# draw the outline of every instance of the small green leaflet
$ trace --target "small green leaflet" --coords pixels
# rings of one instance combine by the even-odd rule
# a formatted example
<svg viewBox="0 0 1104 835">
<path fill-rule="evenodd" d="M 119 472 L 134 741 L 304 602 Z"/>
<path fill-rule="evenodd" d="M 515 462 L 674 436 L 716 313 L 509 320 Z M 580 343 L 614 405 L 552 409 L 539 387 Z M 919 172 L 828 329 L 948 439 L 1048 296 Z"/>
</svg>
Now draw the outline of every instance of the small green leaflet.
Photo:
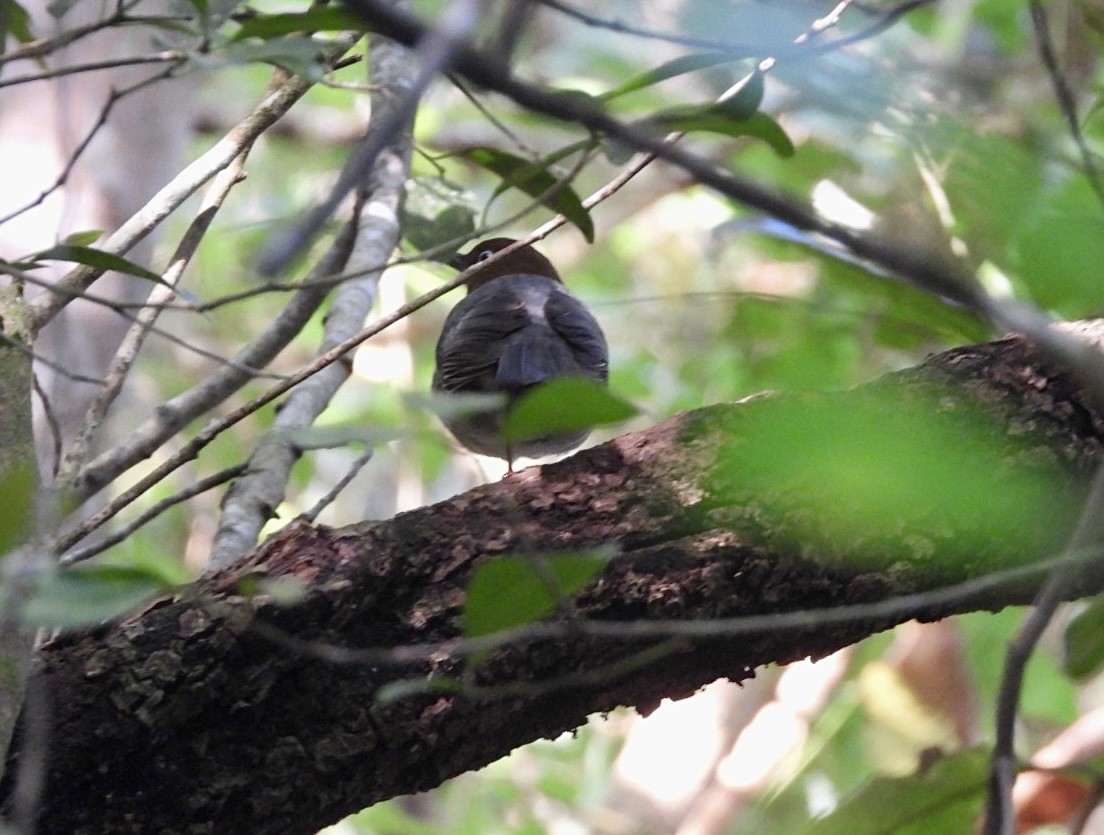
<svg viewBox="0 0 1104 835">
<path fill-rule="evenodd" d="M 310 33 L 322 31 L 364 31 L 366 27 L 363 18 L 343 8 L 333 6 L 317 8 L 306 12 L 266 14 L 241 21 L 239 30 L 230 41 L 239 41 L 252 37 L 256 37 L 266 40 L 296 33 Z"/>
<path fill-rule="evenodd" d="M 637 414 L 638 410 L 629 402 L 612 394 L 605 386 L 583 377 L 570 376 L 555 378 L 538 386 L 521 397 L 507 415 L 502 432 L 503 440 L 512 441 L 543 437 L 553 433 L 577 431 L 600 425 L 620 422 Z"/>
<path fill-rule="evenodd" d="M 171 588 L 157 572 L 131 567 L 105 565 L 96 567 L 64 570 L 49 579 L 33 592 L 22 611 L 22 620 L 29 626 L 72 628 L 97 624 L 127 613 L 157 594 L 166 592 Z"/>
<path fill-rule="evenodd" d="M 461 152 L 459 156 L 497 175 L 504 181 L 502 186 L 516 188 L 537 200 L 545 207 L 564 216 L 581 231 L 588 242 L 594 242 L 594 224 L 588 212 L 571 186 L 553 175 L 547 168 L 548 163 L 543 160 L 535 162 L 489 147 L 473 147 Z"/>
<path fill-rule="evenodd" d="M 553 611 L 559 598 L 573 595 L 583 588 L 608 562 L 611 555 L 607 552 L 563 553 L 531 557 L 505 556 L 486 563 L 477 568 L 468 584 L 464 606 L 464 635 L 469 638 L 479 637 L 533 622 Z M 536 564 L 539 559 L 544 566 Z"/>
</svg>

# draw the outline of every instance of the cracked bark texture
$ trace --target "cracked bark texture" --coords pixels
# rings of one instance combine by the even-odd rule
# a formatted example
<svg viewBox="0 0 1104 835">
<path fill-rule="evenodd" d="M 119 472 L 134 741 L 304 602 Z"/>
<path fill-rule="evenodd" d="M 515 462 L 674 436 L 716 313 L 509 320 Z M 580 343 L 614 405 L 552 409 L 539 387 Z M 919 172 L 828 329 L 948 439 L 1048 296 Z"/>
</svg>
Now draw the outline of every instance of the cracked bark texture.
<svg viewBox="0 0 1104 835">
<path fill-rule="evenodd" d="M 573 601 L 578 614 L 598 620 L 683 620 L 838 607 L 930 589 L 1038 560 L 1060 550 L 1101 449 L 1102 423 L 1066 375 L 1042 364 L 1019 338 L 955 349 L 859 389 L 835 394 L 774 395 L 700 410 L 391 520 L 331 529 L 294 524 L 228 569 L 109 627 L 63 637 L 40 649 L 38 673 L 50 695 L 50 750 L 39 828 L 43 833 L 184 832 L 309 833 L 375 801 L 424 789 L 500 757 L 519 745 L 579 726 L 590 713 L 629 704 L 648 712 L 664 697 L 680 697 L 717 678 L 747 679 L 758 666 L 825 654 L 905 620 L 1028 602 L 1039 579 L 1022 579 L 950 604 L 914 604 L 882 617 L 689 641 L 645 664 L 623 665 L 649 641 L 579 636 L 506 647 L 474 670 L 444 652 L 425 664 L 334 663 L 304 649 L 304 641 L 342 647 L 395 647 L 456 637 L 466 581 L 475 567 L 497 554 L 563 551 L 612 544 L 619 554 Z M 1060 488 L 1024 513 L 1023 526 L 979 542 L 946 525 L 848 541 L 827 531 L 810 536 L 804 509 L 726 467 L 726 450 L 761 409 L 849 408 L 879 392 L 906 400 L 913 392 L 935 393 L 938 410 L 950 416 L 979 407 L 992 417 L 1007 455 L 992 475 L 1043 468 Z M 483 688 L 526 682 L 534 686 L 505 698 L 485 699 L 459 693 L 421 693 L 388 703 L 374 697 L 389 681 L 453 674 Z M 294 578 L 307 587 L 305 598 L 288 607 L 241 591 L 255 576 Z M 548 690 L 540 682 L 585 674 L 571 686 Z M 15 752 L 2 790 L 9 798 L 20 755 Z M 1082 591 L 1101 587 L 1099 572 L 1085 572 Z M 933 449 L 932 456 L 955 456 L 955 449 Z M 275 630 L 295 641 L 273 640 Z"/>
</svg>

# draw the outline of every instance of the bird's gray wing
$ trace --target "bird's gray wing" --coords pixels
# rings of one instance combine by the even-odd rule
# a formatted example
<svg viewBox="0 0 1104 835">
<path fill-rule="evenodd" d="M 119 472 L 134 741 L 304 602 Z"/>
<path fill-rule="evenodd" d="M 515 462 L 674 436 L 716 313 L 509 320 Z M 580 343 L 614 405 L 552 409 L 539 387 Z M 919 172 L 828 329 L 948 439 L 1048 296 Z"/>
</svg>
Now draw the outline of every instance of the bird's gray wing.
<svg viewBox="0 0 1104 835">
<path fill-rule="evenodd" d="M 436 368 L 432 384 L 434 389 L 446 391 L 490 391 L 495 389 L 495 378 L 504 345 L 511 336 L 526 326 L 530 319 L 518 297 L 504 288 L 486 285 L 462 300 L 450 313 L 446 320 L 436 351 Z"/>
<path fill-rule="evenodd" d="M 566 290 L 561 289 L 549 297 L 545 307 L 545 316 L 551 328 L 566 345 L 579 368 L 579 372 L 593 379 L 605 382 L 608 378 L 608 346 L 601 328 L 596 319 L 584 305 Z"/>
</svg>

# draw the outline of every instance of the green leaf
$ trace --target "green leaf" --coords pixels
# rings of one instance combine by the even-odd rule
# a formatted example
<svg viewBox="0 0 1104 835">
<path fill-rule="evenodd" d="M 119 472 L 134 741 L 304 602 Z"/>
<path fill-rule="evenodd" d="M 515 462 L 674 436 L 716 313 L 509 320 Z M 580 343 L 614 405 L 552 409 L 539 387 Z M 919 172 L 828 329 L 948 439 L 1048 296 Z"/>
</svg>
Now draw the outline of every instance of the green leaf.
<svg viewBox="0 0 1104 835">
<path fill-rule="evenodd" d="M 297 33 L 312 33 L 322 31 L 365 31 L 365 23 L 363 18 L 339 6 L 319 7 L 306 12 L 266 14 L 241 21 L 239 30 L 230 41 L 240 41 L 253 36 L 266 40 Z"/>
<path fill-rule="evenodd" d="M 1084 608 L 1079 611 L 1068 621 L 1063 634 L 1064 653 L 1063 658 L 1063 668 L 1068 675 L 1076 679 L 1084 679 L 1096 673 L 1104 662 L 1104 598 L 1097 597 Z"/>
<path fill-rule="evenodd" d="M 0 479 L 0 493 L 4 498 L 4 513 L 0 514 L 0 558 L 24 541 L 30 533 L 34 518 L 34 503 L 37 482 L 35 468 L 32 464 L 16 462 L 5 467 Z"/>
<path fill-rule="evenodd" d="M 983 801 L 988 774 L 988 753 L 982 750 L 970 750 L 940 759 L 921 773 L 903 778 L 875 778 L 846 799 L 830 814 L 813 822 L 801 831 L 802 835 L 926 835 L 930 833 L 972 832 Z"/>
<path fill-rule="evenodd" d="M 741 60 L 746 58 L 728 53 L 702 53 L 683 56 L 666 62 L 651 70 L 631 78 L 614 88 L 602 94 L 598 98 L 603 101 L 609 101 L 677 76 L 714 66 Z"/>
<path fill-rule="evenodd" d="M 537 200 L 545 207 L 563 215 L 580 230 L 588 242 L 594 242 L 594 228 L 593 221 L 577 194 L 570 185 L 556 177 L 548 170 L 544 161 L 533 162 L 511 154 L 488 147 L 474 147 L 461 152 L 460 156 L 497 175 L 504 181 L 503 186 L 516 188 Z"/>
<path fill-rule="evenodd" d="M 519 399 L 505 419 L 502 432 L 503 440 L 512 441 L 543 437 L 554 433 L 578 431 L 600 425 L 620 422 L 638 414 L 637 407 L 613 394 L 603 385 L 583 377 L 568 376 L 553 379 L 534 388 Z"/>
<path fill-rule="evenodd" d="M 778 154 L 784 158 L 794 155 L 795 149 L 789 137 L 773 118 L 763 113 L 757 113 L 745 120 L 736 122 L 707 114 L 700 117 L 672 121 L 666 130 L 689 132 L 699 131 L 718 133 L 732 137 L 749 136 L 763 140 Z"/>
<path fill-rule="evenodd" d="M 764 85 L 762 73 L 756 72 L 749 75 L 740 90 L 732 96 L 722 101 L 688 105 L 678 105 L 656 113 L 644 121 L 655 121 L 664 124 L 710 117 L 714 119 L 729 121 L 742 121 L 750 118 L 757 113 L 764 93 Z"/>
<path fill-rule="evenodd" d="M 910 389 L 881 384 L 848 393 L 847 397 L 831 394 L 786 395 L 749 401 L 726 429 L 705 489 L 714 502 L 739 505 L 753 496 L 763 512 L 788 521 L 771 532 L 781 540 L 801 542 L 827 564 L 834 559 L 856 568 L 869 559 L 883 565 L 897 559 L 946 585 L 985 568 L 1009 568 L 1058 550 L 1072 528 L 1085 489 L 1054 462 L 1030 456 L 1028 440 L 1017 436 L 967 392 L 939 385 Z M 953 454 L 935 455 L 932 450 L 953 450 Z M 685 430 L 694 436 L 696 419 Z"/>
<path fill-rule="evenodd" d="M 2 54 L 8 34 L 21 43 L 27 43 L 35 38 L 30 28 L 30 17 L 26 10 L 15 0 L 0 0 L 0 54 Z"/>
<path fill-rule="evenodd" d="M 526 162 L 525 166 L 504 180 L 494 192 L 495 196 L 510 188 L 519 187 L 519 183 L 527 181 L 531 176 L 547 169 L 574 154 L 588 149 L 594 144 L 591 139 L 576 141 L 544 156 L 535 162 Z"/>
<path fill-rule="evenodd" d="M 665 132 L 677 131 L 684 132 L 706 131 L 734 137 L 743 136 L 752 136 L 763 140 L 782 157 L 789 157 L 794 153 L 794 147 L 790 139 L 774 119 L 757 111 L 762 98 L 763 87 L 760 73 L 754 73 L 741 91 L 731 99 L 721 102 L 692 106 L 678 106 L 661 111 L 645 120 L 642 124 L 653 126 Z"/>
<path fill-rule="evenodd" d="M 33 593 L 22 612 L 24 622 L 31 626 L 71 628 L 101 623 L 124 614 L 140 605 L 150 598 L 170 589 L 157 573 L 132 567 L 106 566 L 65 570 L 50 578 Z"/>
<path fill-rule="evenodd" d="M 607 552 L 563 553 L 531 557 L 506 556 L 483 564 L 474 573 L 468 585 L 464 605 L 464 634 L 468 637 L 479 637 L 533 622 L 553 611 L 560 597 L 568 597 L 578 592 L 608 563 L 611 554 Z"/>
<path fill-rule="evenodd" d="M 160 275 L 137 264 L 121 256 L 83 245 L 60 244 L 28 256 L 28 260 L 36 262 L 50 260 L 73 262 L 98 269 L 110 270 L 132 275 L 159 283 L 164 284 Z"/>
</svg>

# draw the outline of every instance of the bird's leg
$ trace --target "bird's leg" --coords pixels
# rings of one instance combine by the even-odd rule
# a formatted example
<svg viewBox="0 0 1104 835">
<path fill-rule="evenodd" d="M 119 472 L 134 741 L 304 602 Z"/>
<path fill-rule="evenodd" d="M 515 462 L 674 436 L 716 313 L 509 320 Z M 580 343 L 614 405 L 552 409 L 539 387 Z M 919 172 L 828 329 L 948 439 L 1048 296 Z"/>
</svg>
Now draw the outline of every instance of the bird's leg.
<svg viewBox="0 0 1104 835">
<path fill-rule="evenodd" d="M 513 463 L 513 457 L 511 445 L 508 441 L 505 446 L 507 466 L 508 467 L 507 472 L 502 478 L 508 478 L 514 474 Z"/>
</svg>

